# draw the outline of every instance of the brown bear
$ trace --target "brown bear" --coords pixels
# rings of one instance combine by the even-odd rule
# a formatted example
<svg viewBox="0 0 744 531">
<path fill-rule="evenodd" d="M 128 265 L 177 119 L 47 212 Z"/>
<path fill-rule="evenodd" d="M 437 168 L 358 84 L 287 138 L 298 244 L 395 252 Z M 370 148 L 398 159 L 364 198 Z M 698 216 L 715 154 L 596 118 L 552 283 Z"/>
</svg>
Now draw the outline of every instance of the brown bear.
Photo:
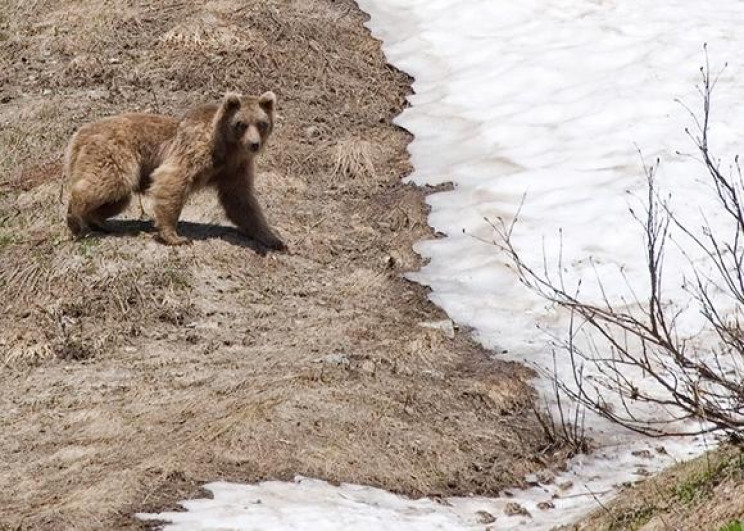
<svg viewBox="0 0 744 531">
<path fill-rule="evenodd" d="M 228 93 L 220 104 L 204 105 L 187 112 L 180 120 L 165 116 L 141 114 L 124 114 L 85 125 L 78 130 L 70 141 L 65 158 L 65 173 L 70 182 L 70 199 L 68 207 L 67 224 L 74 236 L 80 235 L 92 229 L 105 230 L 104 220 L 123 211 L 127 206 L 133 193 L 148 193 L 153 199 L 154 218 L 159 240 L 170 245 L 184 244 L 189 240 L 177 234 L 177 222 L 187 198 L 194 191 L 209 186 L 215 187 L 222 205 L 229 219 L 245 234 L 269 248 L 281 250 L 287 248 L 279 237 L 269 228 L 257 200 L 254 189 L 255 157 L 261 152 L 273 130 L 276 98 L 271 91 L 257 97 Z"/>
</svg>

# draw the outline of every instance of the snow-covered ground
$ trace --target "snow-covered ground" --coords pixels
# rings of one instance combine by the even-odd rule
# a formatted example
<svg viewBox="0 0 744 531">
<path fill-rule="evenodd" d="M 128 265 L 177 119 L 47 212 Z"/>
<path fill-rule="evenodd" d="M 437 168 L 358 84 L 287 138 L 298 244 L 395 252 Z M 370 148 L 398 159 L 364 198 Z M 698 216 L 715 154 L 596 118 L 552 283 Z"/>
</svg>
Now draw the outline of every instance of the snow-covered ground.
<svg viewBox="0 0 744 531">
<path fill-rule="evenodd" d="M 396 121 L 416 136 L 410 148 L 415 171 L 410 179 L 419 184 L 455 183 L 454 190 L 429 196 L 431 226 L 447 237 L 419 243 L 417 249 L 430 263 L 412 278 L 433 288 L 432 299 L 458 323 L 472 327 L 478 339 L 500 358 L 519 360 L 541 367 L 553 366 L 548 334 L 565 332 L 567 319 L 519 284 L 497 248 L 481 241 L 494 238 L 485 218 L 512 218 L 526 191 L 527 197 L 513 238 L 528 261 L 541 265 L 544 253 L 555 258 L 562 228 L 564 265 L 569 279 L 602 277 L 614 301 L 627 292 L 626 277 L 637 293 L 646 292 L 642 231 L 628 213 L 643 198 L 645 183 L 638 148 L 648 160 L 661 158 L 660 187 L 674 193 L 673 209 L 695 227 L 703 214 L 714 227 L 720 226 L 700 165 L 676 152 L 694 150 L 683 130 L 692 120 L 675 98 L 696 109 L 700 104 L 695 88 L 707 41 L 714 69 L 730 63 L 714 92 L 714 143 L 718 156 L 734 155 L 744 122 L 744 105 L 740 104 L 744 66 L 744 33 L 738 29 L 744 17 L 744 2 L 729 0 L 702 3 L 691 0 L 519 0 L 360 0 L 360 6 L 371 15 L 370 28 L 382 41 L 390 62 L 415 77 L 412 106 Z M 173 529 L 480 529 L 478 510 L 498 516 L 493 528 L 547 528 L 572 521 L 597 506 L 596 500 L 611 496 L 614 486 L 700 452 L 708 440 L 645 441 L 592 418 L 589 432 L 603 447 L 592 456 L 575 458 L 568 472 L 551 485 L 532 488 L 507 499 L 459 498 L 442 505 L 428 500 L 411 501 L 370 488 L 351 486 L 335 487 L 313 480 L 246 486 L 211 484 L 216 500 L 186 502 L 187 512 L 155 516 L 173 522 Z M 685 263 L 672 253 L 667 265 L 667 298 L 684 301 L 681 283 Z M 504 507 L 511 502 L 519 502 L 532 516 L 504 516 Z M 683 333 L 693 334 L 701 324 L 692 312 L 681 321 Z M 535 382 L 546 398 L 552 393 L 549 378 Z M 551 500 L 555 508 L 541 511 L 537 504 Z M 655 458 L 640 457 L 642 449 L 650 449 Z M 590 283 L 583 294 L 597 296 Z M 663 444 L 667 454 L 655 452 Z"/>
</svg>

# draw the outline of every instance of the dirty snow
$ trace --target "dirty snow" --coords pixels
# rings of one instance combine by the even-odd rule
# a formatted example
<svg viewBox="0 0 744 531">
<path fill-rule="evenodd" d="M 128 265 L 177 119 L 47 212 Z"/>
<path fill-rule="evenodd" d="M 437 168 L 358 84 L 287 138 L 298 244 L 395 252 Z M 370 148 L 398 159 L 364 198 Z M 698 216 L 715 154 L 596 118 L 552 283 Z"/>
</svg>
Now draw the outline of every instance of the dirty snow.
<svg viewBox="0 0 744 531">
<path fill-rule="evenodd" d="M 418 184 L 454 183 L 454 190 L 429 196 L 431 226 L 446 237 L 418 243 L 416 250 L 430 261 L 413 279 L 433 288 L 432 298 L 456 323 L 473 327 L 477 338 L 500 358 L 523 361 L 540 368 L 553 366 L 549 335 L 565 333 L 567 319 L 520 285 L 496 248 L 479 240 L 494 237 L 484 218 L 513 217 L 526 191 L 527 195 L 514 240 L 529 262 L 540 265 L 544 252 L 554 260 L 562 229 L 564 265 L 569 279 L 602 277 L 614 301 L 632 289 L 642 294 L 647 290 L 641 232 L 628 210 L 640 204 L 645 184 L 638 148 L 647 160 L 661 159 L 660 187 L 674 192 L 673 209 L 695 227 L 704 214 L 715 228 L 723 223 L 709 207 L 712 200 L 700 166 L 675 152 L 694 150 L 683 131 L 692 122 L 677 97 L 695 109 L 700 105 L 695 89 L 703 59 L 702 45 L 708 42 L 714 70 L 729 62 L 714 95 L 713 146 L 724 159 L 735 154 L 744 121 L 744 105 L 740 105 L 744 36 L 738 26 L 744 18 L 744 3 L 734 0 L 701 3 L 693 1 L 591 0 L 360 0 L 361 7 L 371 15 L 370 28 L 382 41 L 389 61 L 415 78 L 412 106 L 396 122 L 416 135 L 410 151 L 415 170 L 410 180 Z M 698 454 L 713 441 L 672 439 L 649 442 L 591 418 L 589 434 L 603 446 L 595 455 L 575 457 L 566 473 L 551 484 L 534 487 L 504 499 L 454 498 L 441 503 L 426 499 L 413 501 L 367 487 L 344 485 L 336 487 L 310 479 L 254 485 L 210 484 L 215 499 L 183 502 L 188 512 L 154 515 L 172 523 L 167 529 L 432 529 L 483 529 L 482 510 L 496 516 L 495 529 L 546 529 L 576 520 L 610 496 L 618 483 L 636 480 L 677 460 Z M 667 298 L 683 301 L 684 260 L 672 253 L 667 264 Z M 683 333 L 694 335 L 702 323 L 692 311 L 681 322 Z M 506 503 L 520 503 L 531 516 L 505 516 Z M 550 402 L 550 379 L 540 378 L 535 385 Z M 598 290 L 589 283 L 583 295 L 596 298 Z M 555 508 L 540 511 L 537 504 L 551 500 Z"/>
</svg>

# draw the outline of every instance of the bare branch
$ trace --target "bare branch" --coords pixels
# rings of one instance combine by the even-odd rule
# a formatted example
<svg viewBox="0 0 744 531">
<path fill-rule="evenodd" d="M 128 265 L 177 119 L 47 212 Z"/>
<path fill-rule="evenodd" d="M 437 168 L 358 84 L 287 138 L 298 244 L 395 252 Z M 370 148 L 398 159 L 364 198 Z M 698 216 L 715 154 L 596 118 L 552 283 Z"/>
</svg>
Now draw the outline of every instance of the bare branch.
<svg viewBox="0 0 744 531">
<path fill-rule="evenodd" d="M 630 291 L 630 299 L 621 298 L 623 305 L 613 304 L 592 260 L 601 301 L 593 304 L 581 299 L 581 280 L 572 289 L 567 285 L 563 267 L 563 232 L 560 236 L 557 279 L 553 276 L 544 250 L 541 271 L 531 268 L 514 246 L 514 233 L 525 198 L 513 220 L 508 223 L 501 219 L 490 223 L 496 235 L 494 243 L 506 255 L 522 283 L 535 293 L 568 312 L 569 322 L 566 337 L 552 337 L 558 350 L 566 353 L 572 376 L 570 382 L 558 378 L 558 360 L 554 351 L 554 391 L 564 440 L 584 439 L 584 417 L 586 408 L 632 431 L 655 437 L 670 435 L 696 435 L 720 431 L 739 438 L 744 430 L 744 336 L 740 316 L 744 309 L 744 181 L 737 156 L 728 173 L 722 171 L 720 160 L 709 150 L 712 93 L 724 70 L 711 77 L 706 45 L 699 90 L 702 100 L 702 113 L 698 115 L 688 106 L 680 102 L 692 118 L 696 132 L 685 131 L 693 142 L 723 212 L 731 223 L 731 231 L 724 235 L 716 233 L 704 215 L 702 228 L 689 227 L 677 217 L 670 207 L 670 196 L 662 197 L 657 187 L 658 159 L 649 165 L 643 160 L 647 187 L 644 212 L 631 214 L 643 226 L 645 247 L 644 252 L 649 289 L 648 299 L 638 296 L 622 272 Z M 687 307 L 663 302 L 665 256 L 669 241 L 673 242 L 692 267 L 692 278 L 683 282 L 705 323 L 705 330 L 714 334 L 717 340 L 697 349 L 677 331 L 678 318 Z M 733 313 L 720 307 L 721 293 L 736 305 Z M 571 398 L 577 405 L 569 419 L 562 395 Z M 664 418 L 653 417 L 644 406 L 664 410 Z M 695 262 L 687 245 L 698 251 L 705 263 Z M 672 238 L 672 229 L 679 231 L 687 243 Z M 641 385 L 642 378 L 655 385 Z"/>
</svg>

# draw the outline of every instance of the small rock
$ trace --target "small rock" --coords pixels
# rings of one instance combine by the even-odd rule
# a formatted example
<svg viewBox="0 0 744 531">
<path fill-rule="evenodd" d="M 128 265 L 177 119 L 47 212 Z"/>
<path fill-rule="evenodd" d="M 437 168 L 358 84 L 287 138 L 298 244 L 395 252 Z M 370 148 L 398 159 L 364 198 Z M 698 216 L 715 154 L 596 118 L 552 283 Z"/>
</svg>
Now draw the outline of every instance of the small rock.
<svg viewBox="0 0 744 531">
<path fill-rule="evenodd" d="M 564 491 L 569 489 L 573 487 L 573 482 L 569 481 L 565 481 L 567 482 L 558 483 L 557 486 L 561 491 Z"/>
<path fill-rule="evenodd" d="M 93 89 L 85 92 L 87 97 L 94 100 L 98 100 L 105 99 L 109 97 L 109 91 L 104 89 Z"/>
<path fill-rule="evenodd" d="M 538 509 L 539 509 L 543 511 L 555 508 L 555 506 L 553 502 L 549 501 L 544 501 L 546 502 L 541 502 L 537 504 Z"/>
<path fill-rule="evenodd" d="M 421 372 L 423 373 L 422 374 L 427 377 L 436 380 L 443 380 L 445 376 L 443 372 L 436 370 L 425 370 Z"/>
<path fill-rule="evenodd" d="M 404 255 L 397 251 L 392 250 L 389 254 L 384 257 L 384 266 L 390 270 L 407 269 L 412 267 L 412 265 L 408 259 Z M 385 227 L 382 224 L 381 227 Z"/>
<path fill-rule="evenodd" d="M 342 354 L 331 354 L 324 357 L 313 360 L 314 363 L 322 363 L 327 365 L 348 367 L 350 364 L 350 359 L 346 356 Z"/>
<path fill-rule="evenodd" d="M 548 485 L 552 484 L 555 480 L 555 473 L 548 469 L 544 469 L 539 471 L 535 474 L 537 481 L 542 484 Z"/>
<path fill-rule="evenodd" d="M 374 361 L 372 360 L 366 360 L 361 363 L 360 368 L 361 371 L 366 373 L 373 374 L 376 372 L 376 365 Z"/>
<path fill-rule="evenodd" d="M 477 522 L 483 524 L 489 524 L 495 522 L 496 518 L 490 513 L 484 510 L 480 510 L 476 512 Z"/>
<path fill-rule="evenodd" d="M 531 516 L 528 510 L 522 506 L 518 503 L 514 502 L 510 502 L 505 506 L 504 513 L 508 516 Z"/>
<path fill-rule="evenodd" d="M 448 339 L 453 339 L 455 333 L 454 326 L 451 320 L 447 319 L 447 320 L 424 322 L 419 323 L 419 326 L 430 329 L 438 330 L 442 332 Z"/>
<path fill-rule="evenodd" d="M 651 459 L 652 455 L 650 451 L 645 449 L 644 450 L 640 450 L 632 451 L 631 454 L 636 457 L 639 457 L 647 459 Z"/>
<path fill-rule="evenodd" d="M 659 446 L 655 449 L 658 454 L 667 455 L 668 453 L 665 447 L 663 446 Z"/>
<path fill-rule="evenodd" d="M 133 353 L 137 352 L 137 349 L 135 347 L 131 346 L 126 346 L 122 349 L 127 353 Z"/>
</svg>

